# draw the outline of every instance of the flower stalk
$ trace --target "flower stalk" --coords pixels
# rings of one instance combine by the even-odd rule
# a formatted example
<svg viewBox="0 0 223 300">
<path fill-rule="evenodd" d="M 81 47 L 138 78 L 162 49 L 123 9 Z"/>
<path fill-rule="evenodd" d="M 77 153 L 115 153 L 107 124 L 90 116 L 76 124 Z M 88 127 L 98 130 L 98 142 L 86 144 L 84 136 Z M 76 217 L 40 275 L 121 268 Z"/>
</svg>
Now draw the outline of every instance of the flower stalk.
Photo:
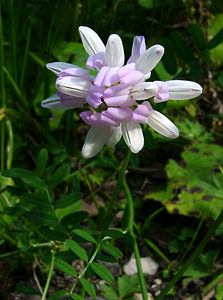
<svg viewBox="0 0 223 300">
<path fill-rule="evenodd" d="M 124 188 L 127 200 L 128 218 L 127 230 L 131 237 L 132 237 L 134 245 L 134 254 L 135 256 L 138 273 L 139 281 L 140 283 L 143 300 L 148 300 L 148 296 L 147 291 L 145 280 L 142 268 L 140 254 L 136 237 L 134 231 L 134 203 L 133 198 L 126 179 L 126 171 L 128 163 L 130 158 L 131 152 L 129 151 L 125 161 L 124 166 L 122 170 L 122 180 L 123 188 Z"/>
<path fill-rule="evenodd" d="M 51 259 L 50 268 L 49 270 L 47 279 L 44 289 L 41 299 L 42 300 L 46 300 L 46 296 L 48 291 L 51 279 L 53 274 L 55 259 L 55 252 L 56 251 L 52 250 L 52 255 Z"/>
</svg>

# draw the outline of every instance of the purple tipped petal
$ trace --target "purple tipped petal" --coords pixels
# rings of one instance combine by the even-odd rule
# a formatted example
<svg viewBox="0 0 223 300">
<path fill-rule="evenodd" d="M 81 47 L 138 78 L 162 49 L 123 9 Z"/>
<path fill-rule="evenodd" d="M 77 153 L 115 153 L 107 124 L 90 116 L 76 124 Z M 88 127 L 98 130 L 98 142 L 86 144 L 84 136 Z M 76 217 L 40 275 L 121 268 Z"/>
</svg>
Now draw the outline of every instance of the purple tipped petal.
<svg viewBox="0 0 223 300">
<path fill-rule="evenodd" d="M 130 57 L 127 62 L 127 64 L 134 63 L 135 63 L 139 56 L 143 54 L 146 50 L 145 40 L 144 36 L 136 36 L 133 41 L 132 52 Z"/>
<path fill-rule="evenodd" d="M 86 66 L 90 69 L 95 69 L 93 68 L 100 69 L 104 66 L 105 66 L 105 56 L 104 52 L 98 52 L 98 53 L 90 55 L 86 63 Z"/>
<path fill-rule="evenodd" d="M 84 122 L 91 126 L 109 126 L 118 127 L 120 124 L 120 122 L 112 118 L 104 112 L 100 113 L 94 113 L 90 111 L 80 112 L 80 116 L 84 121 Z"/>
<path fill-rule="evenodd" d="M 115 85 L 108 88 L 104 91 L 104 96 L 107 97 L 112 97 L 114 95 L 125 95 L 129 94 L 130 88 L 131 87 L 126 87 L 126 85 L 124 84 L 118 84 L 120 85 Z"/>
<path fill-rule="evenodd" d="M 156 95 L 158 90 L 158 88 L 157 84 L 150 82 L 141 82 L 133 86 L 130 93 L 134 99 L 139 100 L 144 100 L 152 97 Z"/>
<path fill-rule="evenodd" d="M 157 103 L 163 102 L 167 101 L 170 97 L 169 91 L 169 87 L 167 83 L 166 82 L 156 81 L 153 83 L 157 84 L 158 88 L 157 94 L 155 95 L 154 102 Z"/>
<path fill-rule="evenodd" d="M 95 108 L 99 107 L 103 102 L 102 103 L 103 95 L 100 91 L 94 90 L 96 91 L 91 91 L 93 90 L 92 88 L 89 94 L 86 99 L 86 102 L 91 106 Z"/>
<path fill-rule="evenodd" d="M 137 105 L 139 106 L 134 110 L 133 115 L 133 120 L 138 123 L 146 124 L 148 121 L 149 116 L 153 109 L 150 103 L 146 101 L 144 101 L 141 105 Z"/>
<path fill-rule="evenodd" d="M 59 75 L 59 79 L 62 79 L 63 77 L 70 76 L 78 77 L 83 78 L 90 82 L 91 80 L 91 78 L 87 70 L 86 70 L 82 68 L 68 68 L 63 70 L 62 70 Z"/>
<path fill-rule="evenodd" d="M 103 82 L 104 86 L 110 86 L 117 83 L 119 80 L 119 78 L 117 72 L 120 69 L 117 67 L 113 67 L 115 68 L 110 68 L 106 74 Z"/>
<path fill-rule="evenodd" d="M 133 64 L 124 65 L 126 66 L 121 67 L 117 73 L 120 79 L 123 77 L 124 77 L 130 73 L 130 72 L 135 71 L 135 64 L 131 63 Z"/>
<path fill-rule="evenodd" d="M 121 107 L 117 108 L 113 107 L 109 107 L 106 111 L 102 112 L 102 114 L 107 116 L 119 123 L 125 120 L 131 119 L 132 117 L 132 110 L 130 108 L 126 107 Z"/>
<path fill-rule="evenodd" d="M 143 82 L 144 80 L 144 74 L 143 74 L 139 71 L 133 71 L 131 72 L 120 79 L 121 82 L 128 86 L 131 85 L 133 85 L 139 82 Z"/>
<path fill-rule="evenodd" d="M 108 97 L 104 98 L 104 102 L 109 106 L 131 106 L 135 101 L 132 97 L 127 94 L 128 95 L 121 95 L 112 97 Z"/>
<path fill-rule="evenodd" d="M 94 81 L 94 85 L 99 86 L 97 87 L 102 87 L 104 83 L 104 79 L 106 75 L 109 70 L 109 68 L 107 67 L 102 67 L 98 74 L 97 75 Z"/>
</svg>

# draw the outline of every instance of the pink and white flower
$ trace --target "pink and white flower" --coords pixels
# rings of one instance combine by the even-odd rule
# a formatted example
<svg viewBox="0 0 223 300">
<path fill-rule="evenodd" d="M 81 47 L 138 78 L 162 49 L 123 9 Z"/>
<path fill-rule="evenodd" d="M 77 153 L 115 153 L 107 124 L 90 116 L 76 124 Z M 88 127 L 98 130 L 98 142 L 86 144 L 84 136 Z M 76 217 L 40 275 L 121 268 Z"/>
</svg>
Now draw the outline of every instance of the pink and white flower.
<svg viewBox="0 0 223 300">
<path fill-rule="evenodd" d="M 53 95 L 42 102 L 42 107 L 52 109 L 65 109 L 82 108 L 83 110 L 80 114 L 81 119 L 90 126 L 89 130 L 82 149 L 82 155 L 87 158 L 95 156 L 105 144 L 112 146 L 116 145 L 123 136 L 125 142 L 133 153 L 137 153 L 143 148 L 144 140 L 141 124 L 147 124 L 152 128 L 164 136 L 170 138 L 175 138 L 179 136 L 179 132 L 177 128 L 169 119 L 159 112 L 153 109 L 148 100 L 152 98 L 156 103 L 163 102 L 168 100 L 191 99 L 200 95 L 202 91 L 201 86 L 195 82 L 180 80 L 172 80 L 164 82 L 160 81 L 151 82 L 147 81 L 151 77 L 151 72 L 163 56 L 164 48 L 160 45 L 155 45 L 146 50 L 145 39 L 141 35 L 134 38 L 131 55 L 125 66 L 125 57 L 121 38 L 115 34 L 110 35 L 106 45 L 104 45 L 97 33 L 85 26 L 80 26 L 79 30 L 82 42 L 85 49 L 89 56 L 86 64 L 87 70 L 71 64 L 59 62 L 55 62 L 47 64 L 47 68 L 54 72 L 57 76 L 56 82 L 57 94 Z M 90 73 L 90 69 L 95 69 L 98 73 L 94 78 Z"/>
</svg>

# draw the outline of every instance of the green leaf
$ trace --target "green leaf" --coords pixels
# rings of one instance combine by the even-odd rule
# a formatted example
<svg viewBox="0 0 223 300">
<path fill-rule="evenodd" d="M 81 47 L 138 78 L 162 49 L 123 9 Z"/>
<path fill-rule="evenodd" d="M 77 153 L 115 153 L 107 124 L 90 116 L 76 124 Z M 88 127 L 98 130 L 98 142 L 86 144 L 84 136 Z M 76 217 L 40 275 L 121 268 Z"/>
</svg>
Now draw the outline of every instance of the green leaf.
<svg viewBox="0 0 223 300">
<path fill-rule="evenodd" d="M 88 257 L 86 252 L 85 249 L 84 249 L 78 244 L 76 242 L 72 240 L 66 240 L 66 246 L 72 251 L 79 257 L 83 260 L 87 262 L 88 261 Z"/>
<path fill-rule="evenodd" d="M 114 278 L 111 272 L 104 266 L 98 263 L 95 262 L 91 264 L 91 267 L 96 274 L 101 278 L 106 281 L 110 283 L 113 283 L 114 282 Z"/>
<path fill-rule="evenodd" d="M 223 42 L 223 28 L 219 30 L 209 42 L 208 44 L 208 48 L 211 49 L 215 48 L 216 47 Z"/>
<path fill-rule="evenodd" d="M 77 212 L 79 212 L 79 211 L 81 207 L 81 203 L 82 202 L 79 201 L 75 202 L 71 205 L 59 209 L 59 208 L 55 210 L 55 213 L 59 221 L 60 221 L 67 216 Z"/>
<path fill-rule="evenodd" d="M 208 31 L 210 37 L 212 37 L 212 38 L 222 30 L 223 26 L 223 13 L 219 13 L 212 19 L 210 19 Z M 219 46 L 214 47 L 215 48 L 210 49 L 210 54 L 212 61 L 219 63 L 222 63 L 223 61 L 223 43 L 221 43 L 217 45 Z M 208 45 L 209 47 L 210 45 L 210 41 Z M 214 46 L 214 44 L 212 45 Z"/>
<path fill-rule="evenodd" d="M 179 32 L 175 31 L 173 31 L 170 35 L 170 40 L 172 44 L 172 46 L 175 50 L 176 55 L 184 62 L 190 64 L 193 58 L 193 55 L 191 50 L 188 46 L 183 36 Z"/>
<path fill-rule="evenodd" d="M 73 232 L 74 233 L 84 239 L 92 243 L 97 243 L 97 242 L 93 236 L 87 231 L 82 229 L 74 229 Z"/>
<path fill-rule="evenodd" d="M 61 165 L 50 178 L 49 183 L 50 186 L 53 187 L 54 187 L 63 181 L 66 176 L 70 173 L 70 164 L 66 163 L 65 163 Z"/>
<path fill-rule="evenodd" d="M 77 228 L 77 224 L 81 224 L 79 223 L 88 217 L 88 213 L 85 211 L 78 211 L 71 214 L 65 216 L 61 221 L 61 225 L 67 228 L 73 230 L 76 226 Z"/>
<path fill-rule="evenodd" d="M 37 173 L 39 176 L 43 175 L 44 171 L 45 171 L 48 160 L 48 150 L 44 148 L 42 149 L 41 149 L 38 155 L 36 162 Z"/>
<path fill-rule="evenodd" d="M 81 193 L 77 192 L 73 192 L 69 194 L 61 197 L 61 198 L 54 203 L 54 207 L 57 208 L 64 208 L 68 206 L 72 205 L 76 202 L 81 199 L 82 195 Z"/>
<path fill-rule="evenodd" d="M 25 207 L 30 208 L 29 209 L 26 214 L 26 216 L 31 223 L 35 226 L 48 225 L 58 225 L 58 220 L 55 214 L 52 204 L 49 199 L 45 192 L 41 192 L 37 193 L 26 193 L 21 196 L 21 204 Z"/>
<path fill-rule="evenodd" d="M 43 68 L 44 68 L 46 63 L 45 62 L 45 61 L 41 59 L 38 55 L 31 51 L 29 51 L 29 54 L 32 59 Z"/>
<path fill-rule="evenodd" d="M 1 171 L 0 174 L 0 190 L 2 190 L 6 188 L 8 186 L 13 186 L 13 184 L 14 184 L 12 179 L 8 177 L 5 177 L 1 175 Z"/>
<path fill-rule="evenodd" d="M 155 243 L 148 239 L 145 239 L 145 241 L 152 250 L 153 248 L 153 251 L 157 254 L 164 260 L 169 264 L 170 264 L 170 261 L 166 256 Z"/>
<path fill-rule="evenodd" d="M 62 271 L 67 274 L 73 277 L 76 277 L 77 273 L 76 270 L 65 261 L 59 258 L 56 258 L 55 261 L 55 266 Z"/>
<path fill-rule="evenodd" d="M 34 188 L 39 189 L 46 189 L 47 187 L 45 183 L 37 176 L 35 175 L 30 171 L 25 169 L 19 168 L 15 168 L 10 170 L 5 170 L 3 173 L 4 176 L 9 177 L 16 179 L 20 179 L 26 184 Z"/>
<path fill-rule="evenodd" d="M 196 24 L 192 24 L 191 26 L 190 24 L 189 30 L 194 42 L 194 43 L 198 49 L 203 50 L 207 48 L 207 46 L 206 39 L 202 30 L 200 26 Z"/>
<path fill-rule="evenodd" d="M 71 295 L 69 296 L 74 300 L 83 300 L 83 297 L 75 293 L 74 293 Z"/>
<path fill-rule="evenodd" d="M 121 299 L 132 296 L 137 290 L 139 283 L 138 277 L 137 275 L 129 276 L 125 275 L 123 276 L 118 278 L 118 286 L 119 294 Z"/>
<path fill-rule="evenodd" d="M 125 233 L 123 233 L 123 230 L 116 228 L 111 228 L 107 230 L 105 230 L 102 232 L 104 236 L 113 237 L 120 238 L 118 237 L 123 237 Z"/>
<path fill-rule="evenodd" d="M 141 6 L 149 9 L 154 7 L 154 0 L 138 0 L 139 5 Z"/>
<path fill-rule="evenodd" d="M 80 282 L 90 297 L 91 296 L 93 298 L 97 297 L 96 296 L 96 293 L 94 288 L 92 284 L 90 283 L 89 282 L 89 281 L 84 278 L 80 278 Z"/>
<path fill-rule="evenodd" d="M 116 290 L 111 286 L 106 285 L 108 284 L 103 284 L 101 288 L 103 295 L 106 300 L 115 300 L 119 299 L 119 297 L 116 292 Z"/>
<path fill-rule="evenodd" d="M 222 300 L 223 298 L 223 286 L 221 283 L 217 286 L 216 291 L 216 295 L 215 293 L 216 300 Z"/>
<path fill-rule="evenodd" d="M 59 291 L 55 293 L 46 299 L 51 300 L 60 300 L 65 296 L 67 296 L 67 291 L 66 290 L 63 290 Z"/>
<path fill-rule="evenodd" d="M 109 243 L 104 244 L 102 245 L 102 249 L 109 254 L 117 259 L 121 257 L 122 257 L 123 254 L 122 253 L 119 249 Z"/>
<path fill-rule="evenodd" d="M 169 39 L 163 39 L 162 42 L 163 47 L 164 45 L 165 50 L 165 54 L 162 59 L 162 62 L 167 72 L 172 75 L 175 75 L 177 71 L 177 63 L 176 58 L 174 54 L 174 50 L 171 43 Z"/>
</svg>

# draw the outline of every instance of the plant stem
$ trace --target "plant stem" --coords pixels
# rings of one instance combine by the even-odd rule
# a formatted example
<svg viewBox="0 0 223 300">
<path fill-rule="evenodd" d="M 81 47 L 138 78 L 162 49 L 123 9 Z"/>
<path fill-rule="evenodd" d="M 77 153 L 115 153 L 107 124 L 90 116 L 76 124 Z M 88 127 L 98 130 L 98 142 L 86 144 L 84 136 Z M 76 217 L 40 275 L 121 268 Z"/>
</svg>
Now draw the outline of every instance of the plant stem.
<svg viewBox="0 0 223 300">
<path fill-rule="evenodd" d="M 10 120 L 8 119 L 6 122 L 6 127 L 8 131 L 8 137 L 9 141 L 8 144 L 8 148 L 7 165 L 7 169 L 10 169 L 12 165 L 14 149 L 14 141 L 13 130 L 12 125 Z"/>
<path fill-rule="evenodd" d="M 127 229 L 134 242 L 134 251 L 136 262 L 141 289 L 143 300 L 148 300 L 148 296 L 146 286 L 145 280 L 142 268 L 140 255 L 136 237 L 135 238 L 134 229 L 134 204 L 131 192 L 129 188 L 126 180 L 126 176 L 125 172 L 130 158 L 131 153 L 129 152 L 126 158 L 123 169 L 121 170 L 122 172 L 121 177 L 122 175 L 122 182 L 126 195 L 127 200 L 128 216 L 128 222 Z"/>
<path fill-rule="evenodd" d="M 45 243 L 40 243 L 32 244 L 31 247 L 35 248 L 50 247 L 54 246 L 54 243 L 50 242 L 43 242 Z"/>
<path fill-rule="evenodd" d="M 3 171 L 5 167 L 5 122 L 4 118 L 6 102 L 5 99 L 5 85 L 3 68 L 4 64 L 4 46 L 3 29 L 2 14 L 1 1 L 0 4 L 0 67 L 1 65 L 0 72 L 0 114 L 2 109 L 3 117 L 3 118 L 0 122 L 1 122 L 0 127 L 0 133 L 1 137 L 0 142 L 0 153 L 1 151 L 0 157 L 1 155 L 0 162 L 0 171 Z"/>
<path fill-rule="evenodd" d="M 104 240 L 105 240 L 105 238 L 100 241 L 100 242 L 97 246 L 93 254 L 88 262 L 85 267 L 78 276 L 73 285 L 71 289 L 70 290 L 69 294 L 70 296 L 73 292 L 78 282 L 78 280 L 82 278 L 85 274 L 87 270 L 94 260 L 98 253 Z"/>
<path fill-rule="evenodd" d="M 19 253 L 20 251 L 19 250 L 15 250 L 15 251 L 8 252 L 6 253 L 0 254 L 0 259 L 14 255 Z"/>
<path fill-rule="evenodd" d="M 45 300 L 46 298 L 47 293 L 49 288 L 50 283 L 53 273 L 54 267 L 55 257 L 55 253 L 56 252 L 52 251 L 52 256 L 51 260 L 50 267 L 46 283 L 44 289 L 43 294 L 41 298 L 41 300 Z"/>
<path fill-rule="evenodd" d="M 174 286 L 177 283 L 188 268 L 193 262 L 201 253 L 204 248 L 210 239 L 213 235 L 215 231 L 220 224 L 223 220 L 223 209 L 219 216 L 209 229 L 208 231 L 199 244 L 192 254 L 186 261 L 179 270 L 173 278 L 167 285 L 166 287 L 161 293 L 158 297 L 157 300 L 163 300 L 164 298 L 167 294 Z"/>
</svg>

